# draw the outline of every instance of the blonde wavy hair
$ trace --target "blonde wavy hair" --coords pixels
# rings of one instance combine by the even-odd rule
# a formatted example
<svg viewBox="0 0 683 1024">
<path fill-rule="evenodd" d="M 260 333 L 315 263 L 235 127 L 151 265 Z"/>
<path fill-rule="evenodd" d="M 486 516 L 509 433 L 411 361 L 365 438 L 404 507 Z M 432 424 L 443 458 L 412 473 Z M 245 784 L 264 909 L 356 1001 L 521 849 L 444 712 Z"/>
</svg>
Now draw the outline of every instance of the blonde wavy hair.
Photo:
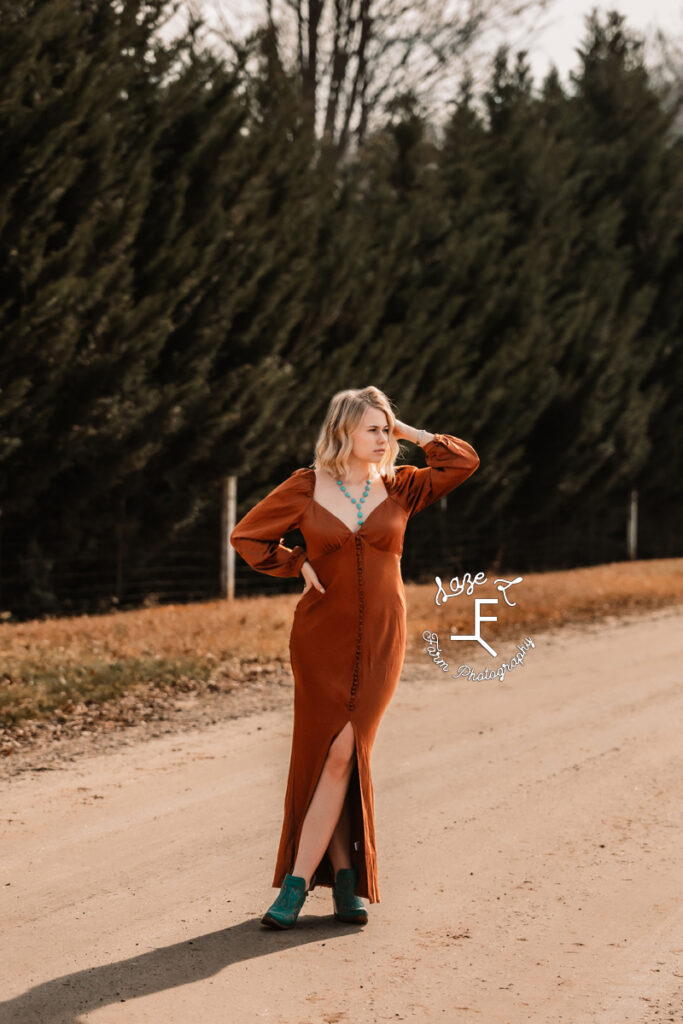
<svg viewBox="0 0 683 1024">
<path fill-rule="evenodd" d="M 317 470 L 324 470 L 336 477 L 344 478 L 348 470 L 348 461 L 353 445 L 350 435 L 359 425 L 368 407 L 376 408 L 386 415 L 389 434 L 386 452 L 378 466 L 379 473 L 386 479 L 393 481 L 395 477 L 394 462 L 401 449 L 394 435 L 396 420 L 391 407 L 391 400 L 378 387 L 370 386 L 362 389 L 348 389 L 337 392 L 332 397 L 316 442 L 314 459 L 310 466 Z"/>
</svg>

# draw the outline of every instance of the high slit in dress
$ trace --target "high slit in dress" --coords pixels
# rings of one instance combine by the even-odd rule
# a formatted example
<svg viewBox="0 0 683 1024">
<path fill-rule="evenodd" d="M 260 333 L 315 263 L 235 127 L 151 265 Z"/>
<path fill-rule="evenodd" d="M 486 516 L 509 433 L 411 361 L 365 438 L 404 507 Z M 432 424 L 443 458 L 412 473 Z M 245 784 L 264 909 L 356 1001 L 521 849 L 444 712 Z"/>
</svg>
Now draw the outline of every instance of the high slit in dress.
<svg viewBox="0 0 683 1024">
<path fill-rule="evenodd" d="M 231 531 L 230 543 L 254 570 L 279 577 L 298 576 L 306 559 L 312 565 L 326 592 L 311 587 L 295 606 L 289 646 L 294 682 L 294 724 L 281 834 L 272 885 L 281 888 L 286 873 L 292 873 L 303 822 L 332 742 L 350 720 L 354 732 L 356 756 L 347 792 L 351 830 L 351 862 L 357 870 L 356 894 L 380 903 L 375 836 L 374 798 L 370 759 L 379 724 L 398 684 L 406 649 L 406 599 L 400 564 L 406 525 L 411 517 L 464 482 L 480 465 L 476 451 L 465 440 L 439 432 L 424 447 L 427 466 L 396 465 L 394 481 L 382 477 L 387 495 L 369 514 L 355 531 L 313 498 L 316 477 L 313 468 L 300 467 L 252 508 Z M 334 886 L 332 864 L 326 851 L 311 877 L 311 885 Z M 307 547 L 286 548 L 282 542 L 285 533 L 299 528 Z"/>
</svg>

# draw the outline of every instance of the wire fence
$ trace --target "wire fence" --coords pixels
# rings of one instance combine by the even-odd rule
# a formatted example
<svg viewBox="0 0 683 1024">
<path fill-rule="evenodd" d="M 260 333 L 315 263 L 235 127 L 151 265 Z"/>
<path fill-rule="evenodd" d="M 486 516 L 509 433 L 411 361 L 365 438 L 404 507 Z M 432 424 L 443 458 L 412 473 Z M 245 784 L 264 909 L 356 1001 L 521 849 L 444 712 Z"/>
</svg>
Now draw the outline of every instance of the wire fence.
<svg viewBox="0 0 683 1024">
<path fill-rule="evenodd" d="M 122 578 L 119 557 L 104 544 L 87 555 L 60 558 L 53 555 L 46 558 L 42 551 L 30 553 L 20 544 L 1 546 L 0 599 L 0 615 L 4 620 L 51 615 L 94 614 L 121 608 L 148 607 L 163 603 L 187 602 L 221 597 L 218 544 L 212 552 L 201 540 L 188 540 L 181 545 L 170 545 L 158 551 L 155 558 L 138 560 L 127 564 Z"/>
<path fill-rule="evenodd" d="M 6 622 L 51 616 L 105 613 L 112 610 L 219 599 L 226 596 L 222 573 L 227 545 L 227 559 L 234 559 L 234 597 L 300 592 L 302 578 L 281 578 L 258 573 L 245 563 L 229 544 L 229 529 L 218 507 L 184 537 L 162 540 L 153 552 L 128 548 L 108 540 L 92 540 L 76 554 L 69 553 L 57 534 L 41 534 L 39 541 L 28 535 L 22 525 L 3 523 L 0 532 L 0 618 Z M 492 526 L 464 520 L 458 509 L 441 500 L 407 523 L 401 567 L 405 582 L 430 582 L 438 574 L 443 580 L 469 573 L 519 574 L 627 560 L 626 513 L 616 509 L 609 529 L 607 515 L 597 515 L 583 525 L 568 521 L 544 529 L 531 526 L 533 510 L 522 510 Z M 638 558 L 681 557 L 683 546 L 679 531 L 653 513 L 640 517 Z M 300 532 L 295 531 L 283 538 L 288 547 L 306 543 Z"/>
</svg>

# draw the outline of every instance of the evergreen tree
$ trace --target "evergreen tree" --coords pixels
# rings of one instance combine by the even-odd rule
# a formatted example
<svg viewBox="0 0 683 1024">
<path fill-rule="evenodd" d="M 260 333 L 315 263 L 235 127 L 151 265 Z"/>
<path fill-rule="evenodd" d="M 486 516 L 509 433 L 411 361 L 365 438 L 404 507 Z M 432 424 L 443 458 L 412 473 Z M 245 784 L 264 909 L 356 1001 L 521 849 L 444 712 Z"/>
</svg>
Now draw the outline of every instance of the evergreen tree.
<svg viewBox="0 0 683 1024">
<path fill-rule="evenodd" d="M 581 231 L 574 236 L 572 258 L 563 283 L 579 314 L 565 356 L 556 365 L 562 381 L 561 393 L 539 422 L 532 440 L 539 496 L 538 517 L 551 521 L 570 507 L 577 532 L 599 511 L 620 546 L 625 532 L 627 491 L 643 469 L 651 449 L 647 428 L 666 387 L 657 373 L 648 381 L 668 341 L 658 322 L 657 303 L 660 271 L 675 259 L 680 205 L 680 174 L 673 175 L 668 155 L 670 115 L 665 113 L 643 67 L 640 42 L 622 29 L 623 19 L 612 11 L 603 26 L 595 13 L 588 21 L 589 36 L 580 53 L 581 68 L 573 77 L 576 91 L 557 126 L 572 138 L 576 156 L 573 176 L 563 179 L 576 193 L 581 215 Z"/>
<path fill-rule="evenodd" d="M 443 175 L 448 187 L 450 216 L 457 228 L 446 264 L 452 276 L 460 272 L 461 322 L 474 354 L 471 384 L 480 418 L 476 438 L 488 457 L 480 472 L 478 501 L 486 494 L 487 515 L 499 521 L 518 494 L 525 501 L 533 468 L 527 442 L 543 411 L 552 403 L 560 385 L 555 365 L 569 343 L 569 337 L 549 330 L 550 311 L 563 304 L 562 281 L 574 225 L 571 207 L 557 184 L 568 171 L 569 156 L 559 148 L 540 114 L 523 52 L 512 69 L 508 68 L 508 50 L 502 46 L 495 55 L 490 82 L 484 96 L 486 120 L 475 114 L 467 81 L 448 127 L 443 150 Z M 471 266 L 463 262 L 463 254 L 473 253 Z"/>
<path fill-rule="evenodd" d="M 0 201 L 0 245 L 3 253 L 0 292 L 0 492 L 5 513 L 25 513 L 59 476 L 98 457 L 104 444 L 121 444 L 121 437 L 139 417 L 140 395 L 137 382 L 145 360 L 141 344 L 125 339 L 131 301 L 130 251 L 148 187 L 151 131 L 143 116 L 131 116 L 130 94 L 149 95 L 140 64 L 121 55 L 125 42 L 138 45 L 143 31 L 130 10 L 117 16 L 108 2 L 74 5 L 48 2 L 23 5 L 21 13 L 4 5 L 0 34 L 3 85 L 0 139 L 3 186 Z M 79 474 L 64 482 L 78 488 Z"/>
</svg>

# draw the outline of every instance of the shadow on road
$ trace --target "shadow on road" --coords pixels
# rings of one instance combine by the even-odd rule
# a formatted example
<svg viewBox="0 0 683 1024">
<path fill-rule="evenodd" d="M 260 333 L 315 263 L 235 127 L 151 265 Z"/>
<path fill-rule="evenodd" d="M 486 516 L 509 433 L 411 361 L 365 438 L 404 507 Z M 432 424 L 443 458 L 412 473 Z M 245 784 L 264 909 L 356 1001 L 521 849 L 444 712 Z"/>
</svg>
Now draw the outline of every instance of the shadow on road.
<svg viewBox="0 0 683 1024">
<path fill-rule="evenodd" d="M 344 935 L 360 927 L 337 922 L 330 916 L 320 917 L 302 914 L 292 930 L 273 930 L 262 927 L 258 918 L 120 961 L 84 969 L 35 986 L 17 997 L 0 1003 L 0 1024 L 87 1024 L 81 1017 L 111 1003 L 123 1002 L 208 978 L 233 964 L 309 943 Z"/>
</svg>

